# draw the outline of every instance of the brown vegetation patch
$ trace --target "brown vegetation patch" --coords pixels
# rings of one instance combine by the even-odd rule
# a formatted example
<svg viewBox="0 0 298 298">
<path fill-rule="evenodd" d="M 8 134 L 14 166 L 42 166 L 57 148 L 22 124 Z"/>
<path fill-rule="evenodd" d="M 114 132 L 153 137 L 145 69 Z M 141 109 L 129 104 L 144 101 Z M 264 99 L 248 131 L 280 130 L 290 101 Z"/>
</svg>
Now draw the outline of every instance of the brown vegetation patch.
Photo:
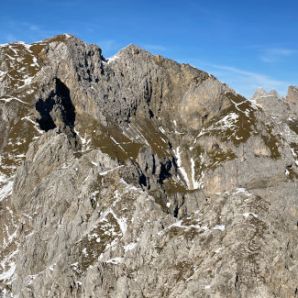
<svg viewBox="0 0 298 298">
<path fill-rule="evenodd" d="M 99 148 L 104 153 L 108 154 L 112 158 L 120 161 L 124 161 L 128 159 L 136 159 L 139 151 L 143 144 L 136 143 L 132 141 L 127 137 L 123 133 L 120 128 L 113 126 L 104 127 L 96 120 L 87 115 L 78 115 L 79 121 L 78 120 L 79 125 L 78 129 L 81 136 L 86 139 L 90 140 L 90 149 Z"/>
<path fill-rule="evenodd" d="M 223 110 L 215 117 L 208 121 L 204 125 L 203 130 L 205 130 L 207 135 L 220 137 L 221 141 L 225 142 L 230 141 L 237 146 L 242 143 L 246 142 L 251 135 L 255 129 L 256 119 L 254 110 L 250 103 L 242 96 L 231 93 L 227 93 L 226 95 L 228 99 L 232 102 L 231 106 Z M 230 127 L 222 128 L 220 125 L 220 121 L 226 116 L 236 114 L 238 118 L 233 121 L 233 125 Z"/>
<path fill-rule="evenodd" d="M 113 215 L 109 213 L 104 219 L 77 244 L 77 247 L 80 251 L 79 255 L 81 256 L 80 258 L 79 265 L 80 269 L 84 271 L 97 260 L 101 253 L 103 253 L 107 245 L 111 244 L 113 240 L 121 237 L 122 235 L 120 228 L 116 220 Z"/>
<path fill-rule="evenodd" d="M 287 122 L 287 123 L 290 129 L 297 134 L 298 134 L 298 120 L 296 119 L 292 119 Z"/>
<path fill-rule="evenodd" d="M 269 149 L 271 153 L 271 158 L 273 159 L 277 159 L 281 157 L 281 155 L 278 149 L 279 142 L 277 137 L 272 133 L 272 127 L 268 125 L 266 127 L 266 134 L 262 134 L 261 137 L 263 140 L 265 144 Z"/>
</svg>

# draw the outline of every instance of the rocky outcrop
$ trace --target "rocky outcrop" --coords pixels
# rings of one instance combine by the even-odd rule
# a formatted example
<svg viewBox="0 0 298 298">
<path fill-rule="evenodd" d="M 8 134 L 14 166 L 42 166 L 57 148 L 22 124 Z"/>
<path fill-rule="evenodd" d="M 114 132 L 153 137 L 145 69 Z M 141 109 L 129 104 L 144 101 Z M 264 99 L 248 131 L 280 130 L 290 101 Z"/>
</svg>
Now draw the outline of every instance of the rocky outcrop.
<svg viewBox="0 0 298 298">
<path fill-rule="evenodd" d="M 297 297 L 297 235 L 298 205 L 297 201 L 298 155 L 297 114 L 294 107 L 295 93 L 291 88 L 287 99 L 279 99 L 276 94 L 256 93 L 254 103 L 247 100 L 209 74 L 195 68 L 153 55 L 134 45 L 129 46 L 110 59 L 103 58 L 101 49 L 94 45 L 89 45 L 69 35 L 61 35 L 32 45 L 12 44 L 0 47 L 0 237 L 1 241 L 0 270 L 0 297 L 269 297 Z"/>
<path fill-rule="evenodd" d="M 252 98 L 253 103 L 254 102 L 265 111 L 265 113 L 269 115 L 275 119 L 282 122 L 286 121 L 289 113 L 289 107 L 283 97 L 279 96 L 277 92 L 274 90 L 269 91 L 271 92 L 266 92 L 263 88 L 258 88 Z"/>
<path fill-rule="evenodd" d="M 290 108 L 297 116 L 298 110 L 298 88 L 294 86 L 290 86 L 288 89 L 288 94 L 286 98 L 286 101 L 290 107 Z"/>
</svg>

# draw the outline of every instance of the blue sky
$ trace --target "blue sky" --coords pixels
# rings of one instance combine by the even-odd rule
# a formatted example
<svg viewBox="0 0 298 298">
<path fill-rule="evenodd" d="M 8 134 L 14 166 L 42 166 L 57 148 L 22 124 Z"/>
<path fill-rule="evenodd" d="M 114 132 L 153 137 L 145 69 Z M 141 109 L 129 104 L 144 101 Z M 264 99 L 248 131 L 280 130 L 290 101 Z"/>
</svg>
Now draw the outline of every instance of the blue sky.
<svg viewBox="0 0 298 298">
<path fill-rule="evenodd" d="M 113 55 L 120 49 L 131 43 L 136 44 L 154 53 L 163 55 L 184 63 L 189 63 L 213 74 L 222 81 L 227 83 L 237 91 L 249 97 L 258 86 L 269 90 L 274 88 L 283 95 L 286 93 L 288 85 L 298 85 L 298 40 L 297 36 L 298 28 L 298 0 L 251 0 L 247 1 L 233 0 L 186 0 L 182 1 L 156 0 L 147 1 L 141 0 L 120 0 L 116 1 L 110 0 L 84 0 L 26 0 L 5 1 L 1 2 L 0 21 L 0 43 L 5 43 L 20 40 L 27 42 L 33 42 L 56 34 L 68 32 L 88 42 L 98 44 L 103 50 L 104 56 L 108 57 Z"/>
</svg>

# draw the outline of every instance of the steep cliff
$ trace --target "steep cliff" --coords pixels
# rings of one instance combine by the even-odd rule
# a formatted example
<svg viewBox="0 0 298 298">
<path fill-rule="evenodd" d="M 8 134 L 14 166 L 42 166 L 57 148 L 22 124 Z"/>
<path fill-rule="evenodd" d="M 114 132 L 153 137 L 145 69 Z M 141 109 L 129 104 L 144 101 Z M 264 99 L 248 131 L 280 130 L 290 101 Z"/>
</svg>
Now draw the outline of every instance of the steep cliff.
<svg viewBox="0 0 298 298">
<path fill-rule="evenodd" d="M 298 88 L 290 87 L 287 99 L 279 99 L 275 93 L 270 95 L 271 105 L 264 99 L 265 93 L 257 93 L 253 101 L 247 100 L 206 72 L 149 53 L 133 45 L 129 46 L 110 59 L 103 58 L 101 49 L 94 45 L 89 45 L 69 35 L 62 35 L 31 45 L 18 43 L 0 46 L 0 276 L 0 297 L 248 297 L 298 297 L 297 277 L 298 273 L 298 206 L 297 189 L 298 167 Z"/>
</svg>

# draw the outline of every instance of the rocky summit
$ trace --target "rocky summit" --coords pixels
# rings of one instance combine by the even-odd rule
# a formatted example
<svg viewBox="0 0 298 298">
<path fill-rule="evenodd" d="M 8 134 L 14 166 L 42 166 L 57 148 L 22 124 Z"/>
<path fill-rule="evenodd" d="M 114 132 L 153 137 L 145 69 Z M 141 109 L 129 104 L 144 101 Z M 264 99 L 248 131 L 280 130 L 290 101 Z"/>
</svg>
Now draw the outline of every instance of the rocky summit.
<svg viewBox="0 0 298 298">
<path fill-rule="evenodd" d="M 290 87 L 287 97 L 280 98 L 277 93 L 258 90 L 252 100 L 247 100 L 211 75 L 186 64 L 180 64 L 131 45 L 109 59 L 105 59 L 100 48 L 66 34 L 32 44 L 14 43 L 0 46 L 0 298 L 84 297 L 89 298 L 190 297 L 241 298 L 298 297 L 298 87 Z"/>
</svg>

